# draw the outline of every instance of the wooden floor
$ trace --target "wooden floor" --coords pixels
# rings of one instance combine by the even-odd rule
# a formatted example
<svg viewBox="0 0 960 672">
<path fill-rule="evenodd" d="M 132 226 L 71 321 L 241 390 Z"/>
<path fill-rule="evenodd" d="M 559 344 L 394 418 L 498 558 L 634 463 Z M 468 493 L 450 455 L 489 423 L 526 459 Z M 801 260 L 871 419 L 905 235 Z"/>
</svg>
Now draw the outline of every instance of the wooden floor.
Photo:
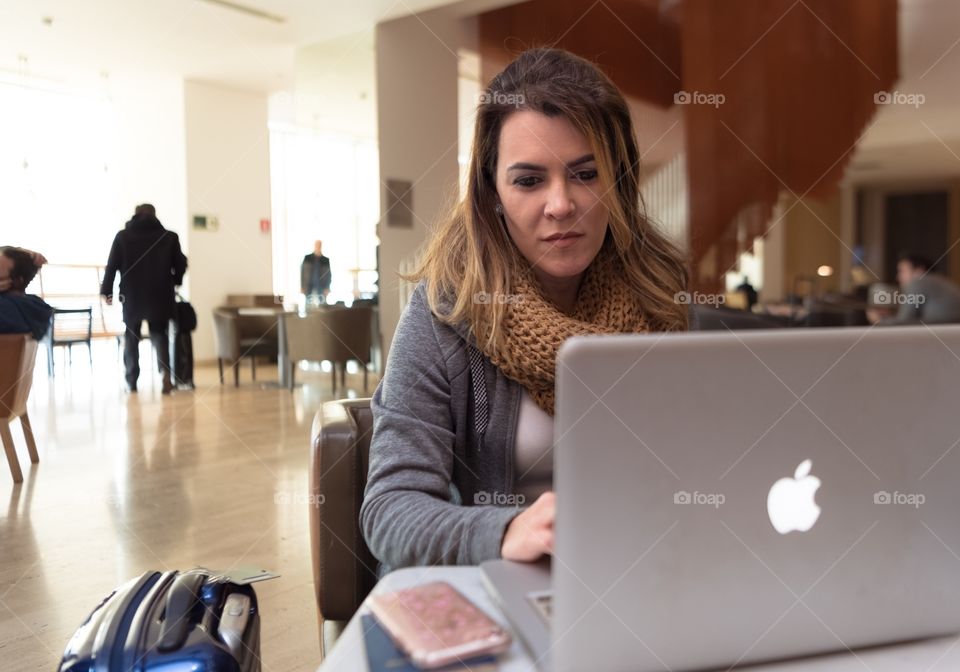
<svg viewBox="0 0 960 672">
<path fill-rule="evenodd" d="M 241 387 L 219 386 L 215 368 L 197 369 L 197 390 L 162 397 L 144 349 L 139 395 L 125 393 L 115 347 L 103 344 L 94 350 L 95 376 L 84 351 L 76 350 L 71 368 L 59 364 L 54 380 L 47 380 L 44 361 L 37 370 L 29 410 L 40 454 L 40 464 L 31 466 L 17 421 L 12 428 L 26 479 L 15 487 L 5 463 L 0 466 L 0 631 L 0 670 L 53 670 L 74 630 L 110 589 L 147 570 L 186 569 L 199 565 L 219 570 L 255 564 L 283 576 L 256 586 L 262 617 L 262 655 L 264 672 L 314 670 L 320 662 L 307 521 L 307 463 L 311 422 L 321 403 L 333 398 L 330 373 L 298 372 L 305 385 L 294 392 L 263 388 L 250 381 L 250 367 L 241 369 Z M 348 394 L 338 388 L 337 397 L 364 396 L 361 373 L 347 375 Z M 257 381 L 276 380 L 276 368 L 260 366 Z M 377 381 L 371 374 L 369 394 Z"/>
</svg>

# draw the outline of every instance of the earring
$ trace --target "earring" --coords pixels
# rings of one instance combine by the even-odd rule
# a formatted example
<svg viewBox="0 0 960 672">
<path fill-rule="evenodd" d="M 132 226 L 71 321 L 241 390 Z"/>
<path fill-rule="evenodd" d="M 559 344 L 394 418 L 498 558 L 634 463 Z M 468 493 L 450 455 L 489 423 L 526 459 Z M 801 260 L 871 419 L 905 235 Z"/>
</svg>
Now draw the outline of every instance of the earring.
<svg viewBox="0 0 960 672">
<path fill-rule="evenodd" d="M 497 203 L 495 207 L 495 211 L 497 215 L 502 217 L 503 215 L 503 207 L 501 203 Z"/>
</svg>

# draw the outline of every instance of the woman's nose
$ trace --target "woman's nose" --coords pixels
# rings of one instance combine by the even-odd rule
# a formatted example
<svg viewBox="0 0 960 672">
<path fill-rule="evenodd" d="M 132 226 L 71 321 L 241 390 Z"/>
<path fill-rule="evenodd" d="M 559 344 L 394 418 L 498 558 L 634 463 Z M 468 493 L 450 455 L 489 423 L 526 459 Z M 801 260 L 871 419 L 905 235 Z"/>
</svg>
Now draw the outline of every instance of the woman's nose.
<svg viewBox="0 0 960 672">
<path fill-rule="evenodd" d="M 550 188 L 547 194 L 547 202 L 545 208 L 545 212 L 546 216 L 556 219 L 564 219 L 573 213 L 576 207 L 569 190 L 569 186 L 565 180 L 561 180 L 555 182 Z"/>
</svg>

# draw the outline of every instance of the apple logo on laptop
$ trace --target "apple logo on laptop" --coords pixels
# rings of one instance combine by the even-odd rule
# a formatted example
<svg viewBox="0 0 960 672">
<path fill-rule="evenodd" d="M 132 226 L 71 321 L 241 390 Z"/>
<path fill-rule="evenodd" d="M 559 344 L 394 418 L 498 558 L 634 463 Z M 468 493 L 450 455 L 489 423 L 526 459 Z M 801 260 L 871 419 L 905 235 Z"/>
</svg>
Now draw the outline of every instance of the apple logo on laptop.
<svg viewBox="0 0 960 672">
<path fill-rule="evenodd" d="M 775 481 L 768 494 L 767 505 L 769 518 L 773 526 L 779 533 L 784 534 L 794 531 L 806 532 L 813 527 L 820 515 L 821 510 L 815 502 L 815 494 L 821 483 L 820 479 L 810 474 L 812 463 L 811 459 L 805 459 L 796 469 L 793 478 L 785 477 Z"/>
</svg>

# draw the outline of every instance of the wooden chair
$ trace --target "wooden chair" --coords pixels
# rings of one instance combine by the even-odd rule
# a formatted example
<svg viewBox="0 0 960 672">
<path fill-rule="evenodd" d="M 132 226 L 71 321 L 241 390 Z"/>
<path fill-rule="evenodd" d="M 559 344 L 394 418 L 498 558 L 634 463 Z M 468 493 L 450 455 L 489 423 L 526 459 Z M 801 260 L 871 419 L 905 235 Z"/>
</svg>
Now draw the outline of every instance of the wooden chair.
<svg viewBox="0 0 960 672">
<path fill-rule="evenodd" d="M 0 335 L 0 435 L 15 484 L 22 482 L 23 478 L 9 425 L 13 419 L 20 418 L 21 426 L 27 446 L 31 462 L 35 464 L 40 462 L 26 407 L 32 384 L 38 344 L 29 334 Z"/>
</svg>

